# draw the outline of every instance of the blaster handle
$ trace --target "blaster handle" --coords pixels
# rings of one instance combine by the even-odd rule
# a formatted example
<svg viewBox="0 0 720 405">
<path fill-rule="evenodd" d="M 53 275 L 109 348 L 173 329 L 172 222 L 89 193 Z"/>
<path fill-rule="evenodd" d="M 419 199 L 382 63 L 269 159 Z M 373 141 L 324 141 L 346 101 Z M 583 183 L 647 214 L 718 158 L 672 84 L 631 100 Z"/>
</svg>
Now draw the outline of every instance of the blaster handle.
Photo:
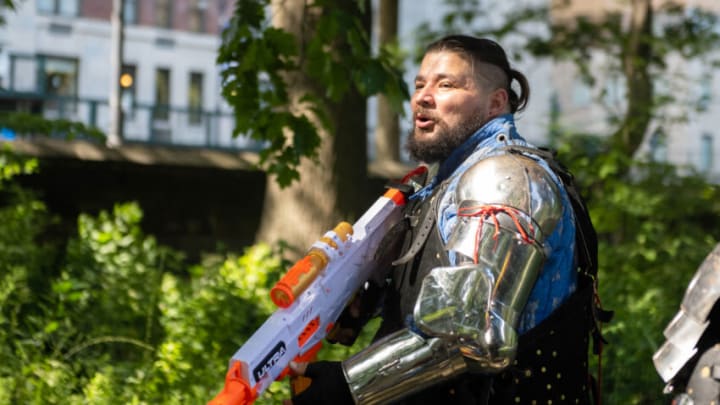
<svg viewBox="0 0 720 405">
<path fill-rule="evenodd" d="M 221 392 L 206 405 L 249 405 L 253 403 L 257 397 L 257 393 L 254 389 L 250 387 L 248 382 L 243 379 L 240 372 L 241 362 L 235 361 L 226 374 L 225 384 Z"/>
</svg>

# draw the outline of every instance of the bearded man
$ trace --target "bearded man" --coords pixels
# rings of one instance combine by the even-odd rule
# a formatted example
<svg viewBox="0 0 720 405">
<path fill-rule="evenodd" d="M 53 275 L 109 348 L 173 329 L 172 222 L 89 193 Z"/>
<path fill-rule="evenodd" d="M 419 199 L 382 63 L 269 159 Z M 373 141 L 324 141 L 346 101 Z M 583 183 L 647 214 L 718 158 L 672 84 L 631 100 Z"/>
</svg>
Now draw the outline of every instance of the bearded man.
<svg viewBox="0 0 720 405">
<path fill-rule="evenodd" d="M 411 101 L 413 128 L 406 147 L 413 158 L 427 165 L 427 176 L 413 175 L 406 182 L 417 185 L 405 212 L 403 247 L 379 294 L 364 294 L 378 298 L 369 308 L 378 308 L 383 320 L 372 345 L 344 361 L 293 365 L 295 371 L 313 379 L 308 389 L 287 400 L 295 405 L 353 403 L 449 404 L 529 404 L 590 403 L 590 376 L 587 369 L 588 335 L 592 325 L 590 283 L 586 283 L 576 240 L 576 214 L 564 183 L 549 160 L 517 134 L 513 115 L 527 106 L 529 83 L 524 75 L 510 66 L 505 51 L 493 40 L 457 35 L 440 39 L 428 46 L 416 77 Z"/>
</svg>

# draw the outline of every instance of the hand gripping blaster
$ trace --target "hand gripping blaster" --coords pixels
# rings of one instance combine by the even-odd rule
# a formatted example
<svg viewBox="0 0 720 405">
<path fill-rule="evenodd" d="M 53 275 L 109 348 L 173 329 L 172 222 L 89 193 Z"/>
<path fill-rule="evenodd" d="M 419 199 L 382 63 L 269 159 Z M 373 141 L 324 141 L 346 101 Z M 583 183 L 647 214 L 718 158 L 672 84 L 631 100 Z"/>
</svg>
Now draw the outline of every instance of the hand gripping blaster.
<svg viewBox="0 0 720 405">
<path fill-rule="evenodd" d="M 377 266 L 375 254 L 386 232 L 401 219 L 405 196 L 399 189 L 391 188 L 374 203 L 354 225 L 343 221 L 313 245 L 306 256 L 293 265 L 271 291 L 271 299 L 279 307 L 236 353 L 231 358 L 223 390 L 208 405 L 235 405 L 250 404 L 276 380 L 282 379 L 289 371 L 288 365 L 291 360 L 307 361 L 313 358 L 325 337 L 355 292 L 369 279 L 372 272 Z"/>
</svg>

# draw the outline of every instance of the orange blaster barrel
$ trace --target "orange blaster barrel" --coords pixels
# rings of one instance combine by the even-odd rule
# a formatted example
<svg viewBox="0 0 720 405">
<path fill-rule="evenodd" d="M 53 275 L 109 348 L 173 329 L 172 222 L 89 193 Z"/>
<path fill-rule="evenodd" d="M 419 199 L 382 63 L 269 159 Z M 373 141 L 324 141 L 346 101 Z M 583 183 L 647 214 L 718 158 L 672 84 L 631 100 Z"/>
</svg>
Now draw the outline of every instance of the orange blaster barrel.
<svg viewBox="0 0 720 405">
<path fill-rule="evenodd" d="M 347 222 L 340 222 L 332 231 L 327 233 L 317 242 L 311 247 L 306 256 L 294 264 L 288 271 L 276 284 L 271 290 L 270 295 L 273 302 L 280 308 L 288 308 L 302 292 L 306 290 L 327 265 L 330 259 L 327 249 L 338 250 L 338 243 L 346 242 L 353 231 L 352 225 Z"/>
<path fill-rule="evenodd" d="M 405 192 L 392 187 L 382 196 L 353 224 L 342 222 L 312 245 L 305 256 L 291 267 L 271 291 L 271 298 L 279 307 L 231 357 L 223 390 L 208 404 L 213 405 L 250 405 L 276 380 L 283 378 L 288 374 L 290 361 L 308 361 L 312 359 L 345 306 L 379 266 L 376 255 L 385 235 L 403 218 L 402 207 L 405 203 Z"/>
</svg>

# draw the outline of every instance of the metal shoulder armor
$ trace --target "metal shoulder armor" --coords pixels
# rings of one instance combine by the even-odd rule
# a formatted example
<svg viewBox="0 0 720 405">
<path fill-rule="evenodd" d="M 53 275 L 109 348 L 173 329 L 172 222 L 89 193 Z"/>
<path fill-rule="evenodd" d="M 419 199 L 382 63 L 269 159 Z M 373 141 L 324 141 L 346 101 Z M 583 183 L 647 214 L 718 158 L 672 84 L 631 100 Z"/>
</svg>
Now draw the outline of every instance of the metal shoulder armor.
<svg viewBox="0 0 720 405">
<path fill-rule="evenodd" d="M 462 355 L 474 364 L 473 368 L 485 372 L 498 372 L 508 366 L 515 357 L 517 346 L 517 328 L 520 316 L 546 257 L 543 243 L 554 230 L 562 215 L 562 197 L 558 186 L 548 171 L 532 158 L 514 154 L 503 154 L 480 160 L 459 177 L 453 200 L 457 206 L 457 222 L 450 234 L 446 248 L 459 256 L 456 266 L 435 268 L 425 278 L 415 307 L 414 318 L 421 331 L 428 335 L 459 342 Z"/>
</svg>

